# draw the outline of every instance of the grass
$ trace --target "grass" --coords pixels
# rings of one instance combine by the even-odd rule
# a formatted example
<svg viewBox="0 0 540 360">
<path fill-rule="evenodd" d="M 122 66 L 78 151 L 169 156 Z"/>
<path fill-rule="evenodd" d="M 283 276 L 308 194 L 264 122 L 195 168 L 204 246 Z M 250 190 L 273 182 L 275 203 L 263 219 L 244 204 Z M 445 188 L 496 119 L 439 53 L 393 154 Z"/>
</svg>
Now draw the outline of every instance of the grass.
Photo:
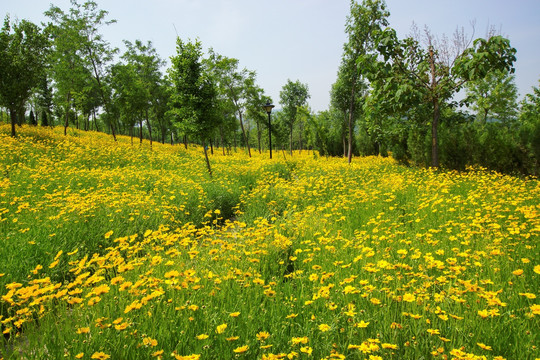
<svg viewBox="0 0 540 360">
<path fill-rule="evenodd" d="M 216 359 L 527 359 L 539 358 L 539 282 L 540 186 L 537 179 L 512 177 L 480 169 L 458 172 L 402 167 L 389 158 L 356 158 L 350 166 L 340 158 L 320 158 L 308 150 L 289 157 L 269 160 L 265 154 L 248 157 L 241 151 L 224 156 L 218 150 L 211 158 L 214 177 L 208 177 L 201 148 L 155 144 L 131 145 L 129 138 L 119 137 L 117 144 L 104 134 L 74 131 L 65 138 L 59 129 L 22 127 L 16 140 L 8 136 L 8 126 L 0 125 L 0 240 L 0 324 L 4 337 L 0 355 L 5 359 L 107 358 Z"/>
</svg>

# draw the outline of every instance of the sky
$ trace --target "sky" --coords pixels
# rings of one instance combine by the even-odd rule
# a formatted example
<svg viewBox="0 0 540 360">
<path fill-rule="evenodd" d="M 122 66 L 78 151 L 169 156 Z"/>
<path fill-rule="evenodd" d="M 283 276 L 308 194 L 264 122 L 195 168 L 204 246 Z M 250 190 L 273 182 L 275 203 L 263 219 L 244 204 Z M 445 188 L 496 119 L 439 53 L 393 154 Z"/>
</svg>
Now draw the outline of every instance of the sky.
<svg viewBox="0 0 540 360">
<path fill-rule="evenodd" d="M 345 26 L 350 4 L 349 0 L 276 0 L 272 1 L 244 0 L 95 0 L 100 8 L 109 12 L 109 19 L 116 19 L 117 23 L 102 27 L 102 33 L 112 46 L 124 49 L 122 40 L 151 42 L 162 58 L 168 61 L 176 52 L 176 35 L 183 39 L 199 39 L 205 50 L 211 48 L 221 55 L 239 59 L 240 66 L 256 72 L 258 84 L 279 108 L 279 93 L 288 80 L 299 81 L 308 85 L 310 96 L 309 105 L 314 112 L 326 110 L 329 106 L 331 85 L 335 82 L 346 38 Z M 413 21 L 421 30 L 427 25 L 435 36 L 450 35 L 458 28 L 463 28 L 469 36 L 483 37 L 489 27 L 494 27 L 503 35 L 509 38 L 513 47 L 517 49 L 515 66 L 516 84 L 521 97 L 539 85 L 540 73 L 540 0 L 452 0 L 385 0 L 390 13 L 389 22 L 401 39 L 409 34 Z M 26 19 L 39 24 L 49 20 L 42 14 L 49 8 L 51 3 L 67 12 L 71 6 L 69 0 L 0 0 L 0 15 L 10 14 L 12 19 Z"/>
</svg>

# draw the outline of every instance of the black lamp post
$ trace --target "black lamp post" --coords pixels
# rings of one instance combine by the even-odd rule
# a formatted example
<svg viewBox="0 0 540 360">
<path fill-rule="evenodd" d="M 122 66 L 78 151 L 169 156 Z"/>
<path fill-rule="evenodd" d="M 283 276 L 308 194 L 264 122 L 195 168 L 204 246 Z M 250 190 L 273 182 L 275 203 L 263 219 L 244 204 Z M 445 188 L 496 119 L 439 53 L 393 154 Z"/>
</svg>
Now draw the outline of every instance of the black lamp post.
<svg viewBox="0 0 540 360">
<path fill-rule="evenodd" d="M 268 115 L 268 119 L 269 137 L 269 145 L 270 155 L 270 159 L 272 159 L 272 151 L 271 132 L 271 112 L 273 107 L 274 109 L 274 105 L 270 104 L 270 101 L 267 101 L 266 105 L 263 106 L 266 111 Z"/>
</svg>

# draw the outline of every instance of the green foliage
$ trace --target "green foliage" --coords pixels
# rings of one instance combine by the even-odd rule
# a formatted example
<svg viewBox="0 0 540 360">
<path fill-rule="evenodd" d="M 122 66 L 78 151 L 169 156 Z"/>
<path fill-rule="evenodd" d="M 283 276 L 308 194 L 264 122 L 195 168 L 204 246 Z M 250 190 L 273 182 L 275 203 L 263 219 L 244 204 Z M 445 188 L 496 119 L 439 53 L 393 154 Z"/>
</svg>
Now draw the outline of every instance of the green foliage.
<svg viewBox="0 0 540 360">
<path fill-rule="evenodd" d="M 177 55 L 171 58 L 172 66 L 169 70 L 169 76 L 174 86 L 175 90 L 171 96 L 171 102 L 172 112 L 175 117 L 175 124 L 182 133 L 187 134 L 193 134 L 205 139 L 211 134 L 215 124 L 216 115 L 214 106 L 217 96 L 217 91 L 212 78 L 209 73 L 205 71 L 202 61 L 202 46 L 199 40 L 183 42 L 180 38 L 177 38 Z"/>
<path fill-rule="evenodd" d="M 477 112 L 477 120 L 485 122 L 490 119 L 494 119 L 500 121 L 511 121 L 516 119 L 517 113 L 517 88 L 515 84 L 515 76 L 503 71 L 491 71 L 481 78 L 466 84 L 466 101 L 472 103 L 471 109 Z"/>
<path fill-rule="evenodd" d="M 44 74 L 48 41 L 46 34 L 43 33 L 38 26 L 26 20 L 11 24 L 9 16 L 6 16 L 0 35 L 0 106 L 4 106 L 9 110 L 11 117 L 11 132 L 12 136 L 16 136 L 15 125 L 17 117 L 24 116 L 24 105 L 31 95 L 33 89 L 37 86 Z"/>
<path fill-rule="evenodd" d="M 419 42 L 420 35 L 417 31 L 415 38 L 410 37 L 403 40 L 398 40 L 395 31 L 391 29 L 381 32 L 378 41 L 380 54 L 384 56 L 384 62 L 373 65 L 368 73 L 368 77 L 372 82 L 376 98 L 383 98 L 382 102 L 386 102 L 393 111 L 405 111 L 422 103 L 427 103 L 432 105 L 431 134 L 431 166 L 439 167 L 439 145 L 438 132 L 442 108 L 461 88 L 465 83 L 478 80 L 492 71 L 513 71 L 512 65 L 515 60 L 515 49 L 510 46 L 509 40 L 498 36 L 493 36 L 488 39 L 478 39 L 474 41 L 472 47 L 467 47 L 462 33 L 456 31 L 452 48 L 448 42 L 439 42 L 426 27 L 425 34 L 426 43 L 424 48 Z"/>
<path fill-rule="evenodd" d="M 292 156 L 293 132 L 293 128 L 296 121 L 297 120 L 298 108 L 305 105 L 310 96 L 309 94 L 308 85 L 302 83 L 298 80 L 293 83 L 289 78 L 280 92 L 280 102 L 284 115 L 284 119 L 289 130 L 290 143 L 290 153 Z"/>
</svg>

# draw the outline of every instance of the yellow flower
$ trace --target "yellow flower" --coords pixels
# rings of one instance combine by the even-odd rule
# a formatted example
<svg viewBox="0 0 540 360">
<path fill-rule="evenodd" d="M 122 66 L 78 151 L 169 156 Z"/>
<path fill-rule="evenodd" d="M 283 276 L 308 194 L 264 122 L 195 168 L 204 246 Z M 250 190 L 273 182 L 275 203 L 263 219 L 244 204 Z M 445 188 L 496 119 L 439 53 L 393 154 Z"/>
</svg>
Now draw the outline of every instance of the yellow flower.
<svg viewBox="0 0 540 360">
<path fill-rule="evenodd" d="M 245 346 L 238 347 L 232 351 L 235 353 L 242 353 L 246 352 L 249 348 L 249 346 L 247 345 L 243 345 Z"/>
<path fill-rule="evenodd" d="M 427 329 L 427 332 L 431 335 L 440 335 L 440 331 L 437 329 Z"/>
<path fill-rule="evenodd" d="M 485 350 L 491 351 L 492 350 L 491 346 L 486 345 L 482 343 L 477 343 L 478 346 Z"/>
<path fill-rule="evenodd" d="M 524 271 L 522 269 L 518 269 L 514 271 L 511 273 L 515 275 L 518 276 L 522 275 Z"/>
<path fill-rule="evenodd" d="M 200 359 L 200 355 L 198 354 L 185 355 L 185 356 L 178 355 L 174 353 L 173 352 L 173 356 L 174 356 L 176 360 L 198 360 Z"/>
<path fill-rule="evenodd" d="M 76 355 L 75 356 L 76 359 L 81 359 L 84 355 L 84 353 L 80 352 L 82 353 L 79 353 Z"/>
<path fill-rule="evenodd" d="M 320 331 L 324 332 L 329 331 L 331 327 L 329 325 L 325 324 L 320 324 L 318 327 Z"/>
<path fill-rule="evenodd" d="M 520 296 L 524 296 L 529 299 L 535 299 L 536 297 L 536 295 L 531 293 L 519 293 Z"/>
<path fill-rule="evenodd" d="M 153 358 L 154 357 L 158 357 L 158 356 L 160 357 L 164 352 L 164 350 L 160 350 L 156 351 L 151 354 Z"/>
<path fill-rule="evenodd" d="M 230 313 L 229 316 L 232 317 L 238 317 L 240 314 L 240 312 L 232 312 L 234 313 Z"/>
<path fill-rule="evenodd" d="M 110 230 L 110 231 L 104 234 L 105 239 L 107 239 L 111 237 L 114 231 L 112 230 Z"/>
<path fill-rule="evenodd" d="M 256 336 L 259 341 L 262 341 L 267 339 L 270 335 L 268 332 L 264 331 L 257 333 Z"/>
<path fill-rule="evenodd" d="M 221 324 L 216 327 L 216 333 L 221 334 L 224 332 L 227 327 L 227 324 Z"/>
<path fill-rule="evenodd" d="M 154 347 L 157 346 L 158 343 L 157 340 L 153 339 L 149 337 L 145 337 L 143 340 L 143 345 Z"/>
<path fill-rule="evenodd" d="M 305 353 L 309 355 L 311 355 L 311 354 L 313 350 L 311 347 L 307 346 L 300 348 L 300 352 Z"/>
<path fill-rule="evenodd" d="M 116 330 L 120 331 L 126 329 L 129 325 L 129 324 L 124 322 L 124 323 L 119 324 L 115 325 L 114 326 Z"/>
<path fill-rule="evenodd" d="M 405 293 L 407 294 L 403 295 L 403 301 L 410 302 L 414 302 L 416 299 L 414 295 L 415 294 Z"/>
<path fill-rule="evenodd" d="M 531 305 L 530 307 L 532 314 L 536 315 L 540 315 L 540 305 L 538 304 L 533 304 L 535 305 Z"/>
<path fill-rule="evenodd" d="M 478 311 L 478 315 L 482 317 L 483 318 L 487 318 L 489 315 L 489 313 L 487 309 L 483 309 L 485 310 L 480 310 Z"/>
<path fill-rule="evenodd" d="M 540 265 L 536 265 L 533 270 L 535 273 L 540 274 Z"/>
<path fill-rule="evenodd" d="M 364 322 L 363 320 L 361 321 L 360 322 L 360 323 L 355 324 L 356 327 L 361 328 L 365 328 L 371 323 L 369 322 Z"/>
<path fill-rule="evenodd" d="M 309 339 L 306 337 L 293 337 L 292 339 L 292 343 L 293 345 L 300 344 L 307 344 Z"/>
<path fill-rule="evenodd" d="M 77 334 L 83 334 L 88 333 L 90 332 L 90 328 L 88 327 L 81 327 L 83 328 L 78 328 L 77 330 Z"/>
<path fill-rule="evenodd" d="M 203 340 L 208 338 L 210 336 L 206 334 L 199 334 L 201 335 L 197 335 L 196 338 L 199 340 Z"/>
<path fill-rule="evenodd" d="M 93 359 L 101 360 L 105 360 L 110 358 L 110 355 L 107 354 L 103 352 L 96 352 L 90 357 Z"/>
<path fill-rule="evenodd" d="M 377 305 L 381 304 L 381 301 L 379 299 L 375 298 L 371 298 L 370 301 L 372 304 Z"/>
</svg>

